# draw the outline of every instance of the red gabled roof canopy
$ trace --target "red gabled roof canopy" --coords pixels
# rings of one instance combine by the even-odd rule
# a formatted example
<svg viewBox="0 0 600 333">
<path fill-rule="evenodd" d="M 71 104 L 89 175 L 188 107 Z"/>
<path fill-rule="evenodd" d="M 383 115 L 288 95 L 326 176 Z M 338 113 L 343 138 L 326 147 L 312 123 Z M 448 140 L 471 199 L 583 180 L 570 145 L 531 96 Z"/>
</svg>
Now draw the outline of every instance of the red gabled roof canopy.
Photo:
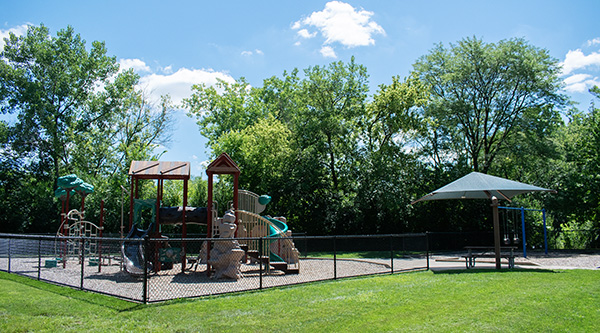
<svg viewBox="0 0 600 333">
<path fill-rule="evenodd" d="M 227 153 L 222 153 L 220 156 L 208 165 L 206 172 L 208 175 L 213 174 L 240 174 L 240 170 L 236 163 L 235 163 Z"/>
<path fill-rule="evenodd" d="M 129 170 L 129 175 L 138 179 L 163 179 L 190 180 L 190 162 L 177 162 L 155 161 L 132 161 Z"/>
</svg>

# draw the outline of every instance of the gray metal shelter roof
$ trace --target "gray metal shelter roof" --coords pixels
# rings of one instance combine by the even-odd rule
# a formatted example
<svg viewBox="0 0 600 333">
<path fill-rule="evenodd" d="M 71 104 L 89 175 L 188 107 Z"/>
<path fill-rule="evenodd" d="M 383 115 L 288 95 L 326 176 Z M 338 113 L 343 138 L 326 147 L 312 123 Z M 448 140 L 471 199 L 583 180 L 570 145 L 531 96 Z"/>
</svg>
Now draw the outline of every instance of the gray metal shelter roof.
<svg viewBox="0 0 600 333">
<path fill-rule="evenodd" d="M 456 199 L 489 199 L 494 196 L 501 200 L 508 200 L 517 195 L 525 193 L 543 191 L 557 193 L 554 190 L 543 188 L 518 182 L 477 172 L 471 172 L 470 174 L 458 179 L 453 182 L 430 193 L 412 203 L 422 201 Z"/>
</svg>

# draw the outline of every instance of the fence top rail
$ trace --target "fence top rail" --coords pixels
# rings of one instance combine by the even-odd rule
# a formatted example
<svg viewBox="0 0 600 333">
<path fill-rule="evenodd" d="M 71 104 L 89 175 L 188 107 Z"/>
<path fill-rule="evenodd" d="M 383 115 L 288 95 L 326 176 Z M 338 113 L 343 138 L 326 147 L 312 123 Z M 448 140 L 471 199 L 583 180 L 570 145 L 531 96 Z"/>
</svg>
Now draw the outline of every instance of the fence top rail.
<svg viewBox="0 0 600 333">
<path fill-rule="evenodd" d="M 43 240 L 92 240 L 96 241 L 99 240 L 112 242 L 133 241 L 139 241 L 144 239 L 134 238 L 102 237 L 69 236 L 47 235 L 19 234 L 0 233 L 0 238 L 9 239 L 20 239 Z M 370 235 L 342 235 L 320 236 L 293 236 L 289 238 L 296 240 L 311 239 L 348 239 L 381 238 L 397 238 L 420 237 L 425 237 L 427 233 L 408 233 L 406 234 L 392 234 Z M 182 241 L 190 242 L 207 241 L 219 241 L 230 240 L 232 239 L 218 238 L 176 238 L 149 238 L 149 242 Z M 231 238 L 237 240 L 261 240 L 269 237 L 246 237 L 244 238 Z"/>
<path fill-rule="evenodd" d="M 126 238 L 102 237 L 91 237 L 79 236 L 45 235 L 23 234 L 12 234 L 0 233 L 0 239 L 19 239 L 42 240 L 79 240 L 83 239 L 88 240 L 116 241 L 120 241 L 129 240 Z"/>
</svg>

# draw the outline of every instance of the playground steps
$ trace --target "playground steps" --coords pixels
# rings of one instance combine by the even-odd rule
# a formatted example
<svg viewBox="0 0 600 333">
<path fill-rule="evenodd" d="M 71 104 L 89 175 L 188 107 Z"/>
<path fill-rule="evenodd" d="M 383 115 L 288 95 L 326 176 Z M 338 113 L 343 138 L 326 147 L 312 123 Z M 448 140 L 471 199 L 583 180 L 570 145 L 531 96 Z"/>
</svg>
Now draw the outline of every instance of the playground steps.
<svg viewBox="0 0 600 333">
<path fill-rule="evenodd" d="M 270 263 L 270 259 L 269 256 L 259 256 L 259 251 L 257 250 L 246 250 L 246 252 L 247 256 L 252 258 L 264 264 L 268 264 Z"/>
<path fill-rule="evenodd" d="M 274 269 L 282 271 L 286 274 L 299 274 L 299 269 L 297 268 L 290 268 L 288 264 L 285 262 L 271 262 L 270 264 Z"/>
<path fill-rule="evenodd" d="M 246 251 L 247 256 L 253 258 L 258 261 L 266 265 L 270 266 L 274 269 L 282 271 L 286 274 L 298 274 L 300 269 L 296 268 L 290 268 L 286 262 L 271 262 L 269 256 L 259 256 L 258 250 L 247 250 L 247 245 L 240 245 L 240 247 Z"/>
</svg>

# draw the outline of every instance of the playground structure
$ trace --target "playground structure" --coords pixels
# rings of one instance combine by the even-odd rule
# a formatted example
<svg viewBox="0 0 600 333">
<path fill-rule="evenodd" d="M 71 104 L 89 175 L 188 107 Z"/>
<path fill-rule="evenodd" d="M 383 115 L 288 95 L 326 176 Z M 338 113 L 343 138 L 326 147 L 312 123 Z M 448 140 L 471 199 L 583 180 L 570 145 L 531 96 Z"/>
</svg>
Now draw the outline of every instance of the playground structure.
<svg viewBox="0 0 600 333">
<path fill-rule="evenodd" d="M 288 273 L 299 273 L 298 253 L 291 239 L 291 234 L 283 218 L 264 217 L 259 215 L 271 199 L 267 196 L 259 196 L 251 192 L 237 189 L 240 170 L 227 153 L 223 153 L 207 167 L 208 183 L 208 209 L 204 207 L 187 207 L 187 190 L 190 177 L 190 162 L 132 161 L 129 173 L 131 179 L 130 212 L 130 238 L 139 238 L 140 233 L 132 231 L 139 229 L 141 210 L 145 208 L 152 208 L 152 221 L 145 233 L 149 238 L 156 239 L 164 238 L 166 242 L 159 242 L 148 260 L 152 262 L 154 271 L 159 272 L 164 265 L 165 253 L 170 253 L 169 262 L 180 261 L 182 273 L 187 266 L 187 252 L 185 239 L 187 238 L 187 223 L 207 225 L 207 238 L 229 238 L 232 232 L 234 238 L 265 238 L 263 245 L 258 240 L 249 240 L 247 244 L 240 244 L 240 248 L 246 254 L 242 257 L 264 264 L 268 272 L 272 268 Z M 222 174 L 234 175 L 233 201 L 231 205 L 231 215 L 225 222 L 218 217 L 217 204 L 213 200 L 213 176 Z M 204 246 L 205 257 L 199 256 L 201 261 L 207 265 L 207 274 L 212 274 L 214 269 L 237 265 L 238 255 L 219 255 L 220 259 L 212 258 L 214 246 L 222 247 L 223 241 L 207 241 Z M 162 207 L 164 180 L 183 180 L 183 207 Z M 162 225 L 181 225 L 182 239 L 181 248 L 170 248 L 167 239 L 162 236 Z M 157 194 L 155 199 L 143 200 L 139 198 L 140 180 L 156 180 Z M 127 271 L 133 274 L 140 271 L 142 262 L 131 257 L 143 258 L 143 253 L 131 254 L 123 253 L 126 260 L 130 260 L 135 268 Z M 220 275 L 231 278 L 239 277 L 239 274 L 223 274 L 219 271 Z M 131 242 L 141 250 L 139 239 Z M 238 253 L 236 246 L 230 246 L 231 253 Z"/>
<path fill-rule="evenodd" d="M 58 239 L 68 237 L 55 243 L 55 253 L 57 259 L 47 260 L 46 266 L 55 266 L 57 261 L 61 261 L 64 268 L 70 257 L 78 256 L 80 264 L 84 258 L 90 258 L 91 265 L 98 265 L 99 271 L 101 268 L 101 244 L 95 239 L 102 237 L 104 213 L 104 201 L 101 201 L 100 216 L 100 220 L 98 225 L 84 219 L 85 197 L 94 192 L 94 187 L 84 182 L 74 174 L 69 175 L 58 178 L 57 182 L 58 188 L 55 192 L 55 196 L 62 201 L 61 222 L 58 230 L 56 234 Z M 71 195 L 76 193 L 81 197 L 81 210 L 69 209 L 69 204 Z M 82 245 L 74 238 L 85 238 L 87 239 Z"/>
</svg>

